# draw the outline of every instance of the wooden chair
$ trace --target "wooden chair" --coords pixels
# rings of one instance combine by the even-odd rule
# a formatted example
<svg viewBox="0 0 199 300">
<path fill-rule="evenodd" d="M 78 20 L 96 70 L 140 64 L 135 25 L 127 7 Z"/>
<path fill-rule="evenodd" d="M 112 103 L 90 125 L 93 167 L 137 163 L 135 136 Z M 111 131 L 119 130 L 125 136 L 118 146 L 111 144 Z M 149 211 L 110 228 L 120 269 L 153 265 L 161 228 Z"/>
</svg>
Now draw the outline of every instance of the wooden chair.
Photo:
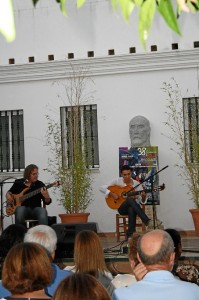
<svg viewBox="0 0 199 300">
<path fill-rule="evenodd" d="M 26 221 L 25 219 L 26 228 L 28 229 L 37 225 L 38 225 L 38 220 L 34 219 L 27 219 Z M 44 202 L 42 200 L 41 204 L 42 206 L 40 207 L 46 208 L 46 206 Z"/>
<path fill-rule="evenodd" d="M 26 226 L 27 230 L 28 229 L 37 225 L 38 225 L 38 220 L 28 219 L 29 220 L 25 220 Z"/>
<path fill-rule="evenodd" d="M 128 227 L 128 215 L 124 215 L 116 214 L 116 234 L 117 242 L 119 242 L 121 237 L 122 237 L 126 238 L 126 234 Z M 146 227 L 145 225 L 139 217 L 137 215 L 136 222 L 136 229 L 139 228 L 143 233 L 146 229 Z M 142 208 L 145 212 L 145 206 L 143 203 Z"/>
<path fill-rule="evenodd" d="M 31 219 L 27 219 L 26 221 L 25 219 L 26 228 L 28 229 L 37 225 L 38 225 L 38 220 Z M 57 217 L 55 216 L 48 216 L 48 226 L 52 226 L 52 225 L 57 223 Z"/>
</svg>

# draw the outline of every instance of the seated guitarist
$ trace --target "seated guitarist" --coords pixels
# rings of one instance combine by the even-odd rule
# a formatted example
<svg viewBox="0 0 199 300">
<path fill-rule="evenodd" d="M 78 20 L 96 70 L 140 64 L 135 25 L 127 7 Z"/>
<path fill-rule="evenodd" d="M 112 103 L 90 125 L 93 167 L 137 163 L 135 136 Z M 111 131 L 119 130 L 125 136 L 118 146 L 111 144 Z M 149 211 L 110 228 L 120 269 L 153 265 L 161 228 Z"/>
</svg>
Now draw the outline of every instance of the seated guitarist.
<svg viewBox="0 0 199 300">
<path fill-rule="evenodd" d="M 148 217 L 142 209 L 140 205 L 140 202 L 144 202 L 144 201 L 146 197 L 146 193 L 144 191 L 139 194 L 141 195 L 127 197 L 122 203 L 118 209 L 119 214 L 124 215 L 128 215 L 128 229 L 126 235 L 126 239 L 130 238 L 135 231 L 136 225 L 136 216 L 138 215 L 146 226 L 148 226 L 150 221 Z M 137 187 L 136 187 L 139 183 L 139 182 L 133 179 L 131 173 L 131 168 L 127 165 L 125 165 L 121 167 L 121 177 L 118 178 L 114 180 L 108 184 L 100 187 L 100 191 L 102 191 L 108 198 L 108 195 L 112 196 L 115 200 L 116 203 L 120 196 L 115 193 L 110 191 L 108 188 L 110 186 L 129 187 L 129 190 L 134 187 L 135 187 L 135 191 L 142 191 L 143 189 L 142 184 Z"/>
<path fill-rule="evenodd" d="M 14 198 L 21 193 L 23 194 L 23 190 L 27 188 L 26 194 L 33 192 L 37 190 L 39 191 L 33 196 L 29 197 L 20 203 L 20 205 L 16 207 L 15 214 L 15 224 L 25 224 L 25 220 L 30 219 L 34 219 L 38 220 L 38 223 L 41 224 L 48 225 L 48 218 L 47 211 L 42 205 L 42 201 L 45 206 L 51 204 L 51 199 L 47 190 L 44 186 L 45 186 L 43 182 L 38 180 L 38 168 L 35 164 L 30 164 L 25 168 L 24 173 L 24 178 L 15 180 L 14 184 L 12 186 L 6 195 L 7 203 L 8 207 L 13 205 L 13 203 L 15 204 Z M 39 190 L 41 187 L 41 193 Z M 19 199 L 20 201 L 20 196 Z"/>
</svg>

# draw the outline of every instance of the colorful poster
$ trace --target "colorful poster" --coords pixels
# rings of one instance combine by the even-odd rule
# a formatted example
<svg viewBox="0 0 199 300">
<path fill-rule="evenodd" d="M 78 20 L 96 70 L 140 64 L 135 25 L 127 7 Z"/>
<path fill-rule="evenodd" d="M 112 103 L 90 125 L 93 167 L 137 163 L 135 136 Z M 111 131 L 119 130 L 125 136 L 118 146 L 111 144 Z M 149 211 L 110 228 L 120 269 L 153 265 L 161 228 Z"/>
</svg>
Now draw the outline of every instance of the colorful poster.
<svg viewBox="0 0 199 300">
<path fill-rule="evenodd" d="M 159 181 L 159 177 L 157 173 L 158 171 L 158 146 L 147 146 L 145 147 L 137 147 L 133 148 L 121 147 L 119 149 L 119 171 L 123 165 L 129 165 L 132 170 L 132 178 L 138 181 L 142 185 L 143 189 L 148 191 L 146 199 L 146 205 L 151 205 L 153 204 L 158 205 L 160 204 Z"/>
</svg>

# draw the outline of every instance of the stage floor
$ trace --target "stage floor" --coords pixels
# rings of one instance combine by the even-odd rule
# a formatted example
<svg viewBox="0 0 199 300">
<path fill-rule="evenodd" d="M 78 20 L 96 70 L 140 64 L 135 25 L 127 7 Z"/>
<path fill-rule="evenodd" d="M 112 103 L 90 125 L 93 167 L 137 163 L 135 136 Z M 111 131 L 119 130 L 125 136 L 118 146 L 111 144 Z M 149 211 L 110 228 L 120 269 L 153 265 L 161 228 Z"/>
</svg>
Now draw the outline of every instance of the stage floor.
<svg viewBox="0 0 199 300">
<path fill-rule="evenodd" d="M 128 256 L 125 250 L 127 250 L 127 243 L 123 241 L 119 242 L 116 241 L 116 237 L 112 235 L 104 235 L 99 237 L 104 250 L 104 254 L 108 269 L 114 274 L 123 273 L 130 273 L 131 271 L 130 265 L 128 260 Z M 181 260 L 186 263 L 193 263 L 199 265 L 199 237 L 193 236 L 182 236 L 182 246 L 183 250 Z M 60 266 L 73 265 L 73 258 L 63 258 L 56 261 Z"/>
<path fill-rule="evenodd" d="M 101 241 L 104 252 L 105 259 L 108 267 L 113 274 L 122 273 L 130 273 L 131 271 L 130 265 L 128 261 L 128 257 L 127 253 L 123 253 L 127 248 L 126 249 L 127 243 L 125 242 L 118 242 L 116 241 L 116 237 L 100 237 Z M 199 237 L 193 236 L 182 236 L 182 249 L 183 251 L 180 260 L 185 263 L 195 264 L 199 266 Z"/>
<path fill-rule="evenodd" d="M 182 236 L 182 243 L 183 255 L 186 256 L 187 256 L 187 252 L 190 256 L 192 252 L 192 254 L 198 256 L 199 258 L 199 237 L 193 236 Z M 112 236 L 102 236 L 104 237 L 100 237 L 103 249 L 113 249 L 118 250 L 122 247 L 125 246 L 125 242 L 123 241 L 118 242 L 116 241 L 116 237 Z"/>
</svg>

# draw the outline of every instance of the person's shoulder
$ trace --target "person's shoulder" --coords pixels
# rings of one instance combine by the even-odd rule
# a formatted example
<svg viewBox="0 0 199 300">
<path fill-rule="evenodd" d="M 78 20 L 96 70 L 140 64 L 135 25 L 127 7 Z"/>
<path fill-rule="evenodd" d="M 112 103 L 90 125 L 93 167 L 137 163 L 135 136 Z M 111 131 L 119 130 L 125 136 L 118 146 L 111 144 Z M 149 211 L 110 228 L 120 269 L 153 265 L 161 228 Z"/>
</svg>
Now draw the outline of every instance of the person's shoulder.
<svg viewBox="0 0 199 300">
<path fill-rule="evenodd" d="M 140 184 L 140 182 L 134 179 L 133 178 L 133 183 L 136 184 Z"/>
<path fill-rule="evenodd" d="M 137 282 L 128 286 L 125 286 L 117 288 L 114 290 L 112 298 L 114 300 L 122 300 L 131 299 L 132 297 L 132 292 L 131 290 L 133 286 L 137 284 Z"/>
<path fill-rule="evenodd" d="M 46 185 L 40 180 L 38 180 L 34 183 L 39 187 L 42 187 Z"/>
<path fill-rule="evenodd" d="M 57 265 L 53 263 L 52 264 L 52 269 L 53 267 L 55 274 L 56 272 L 56 276 L 61 277 L 59 276 L 63 277 L 67 277 L 67 275 L 71 275 L 72 273 L 72 271 L 64 269 L 62 269 Z"/>
<path fill-rule="evenodd" d="M 176 266 L 174 274 L 178 276 L 181 279 L 185 281 L 199 284 L 199 268 L 197 266 L 189 264 L 180 264 Z"/>
<path fill-rule="evenodd" d="M 7 297 L 6 298 L 10 296 L 12 294 L 3 286 L 2 281 L 1 279 L 0 282 L 0 294 L 3 300 L 3 297 Z"/>
<path fill-rule="evenodd" d="M 128 286 L 136 282 L 136 279 L 134 275 L 132 274 L 120 274 L 116 275 L 112 281 L 112 284 L 116 287 L 114 288 L 119 288 Z"/>
<path fill-rule="evenodd" d="M 13 182 L 16 184 L 24 184 L 25 180 L 24 178 L 20 178 L 18 179 L 17 179 Z"/>
<path fill-rule="evenodd" d="M 110 277 L 109 278 L 105 272 L 99 272 L 97 276 L 97 279 L 105 286 L 107 286 L 111 283 L 112 279 Z"/>
<path fill-rule="evenodd" d="M 196 283 L 188 281 L 182 280 L 177 277 L 177 279 L 175 276 L 176 284 L 180 286 L 181 286 L 181 288 L 190 289 L 197 290 L 199 294 L 199 287 Z"/>
<path fill-rule="evenodd" d="M 76 268 L 75 265 L 71 265 L 73 266 L 67 266 L 62 270 L 73 272 L 73 273 L 76 272 Z"/>
</svg>

